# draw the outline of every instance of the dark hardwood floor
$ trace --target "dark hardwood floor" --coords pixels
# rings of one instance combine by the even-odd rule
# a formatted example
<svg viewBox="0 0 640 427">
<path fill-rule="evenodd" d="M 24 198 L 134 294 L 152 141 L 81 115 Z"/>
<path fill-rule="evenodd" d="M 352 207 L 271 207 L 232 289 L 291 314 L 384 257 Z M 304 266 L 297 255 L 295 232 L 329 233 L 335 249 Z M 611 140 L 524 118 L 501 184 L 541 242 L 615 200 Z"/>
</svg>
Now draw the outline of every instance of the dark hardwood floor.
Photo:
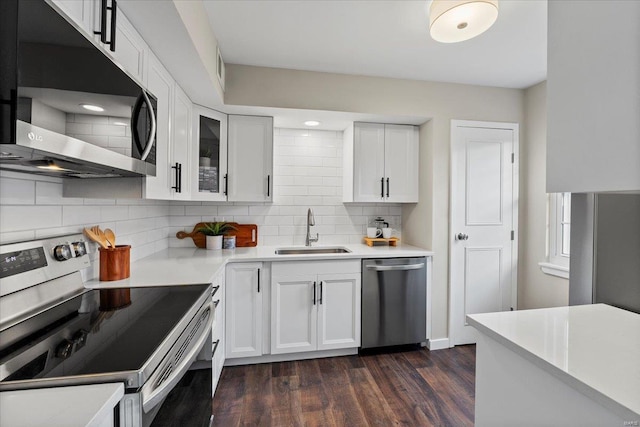
<svg viewBox="0 0 640 427">
<path fill-rule="evenodd" d="M 474 419 L 475 365 L 475 345 L 469 345 L 431 352 L 425 348 L 391 353 L 341 357 L 224 368 L 214 399 L 214 426 L 390 426 L 394 425 L 415 426 L 472 426 Z"/>
</svg>

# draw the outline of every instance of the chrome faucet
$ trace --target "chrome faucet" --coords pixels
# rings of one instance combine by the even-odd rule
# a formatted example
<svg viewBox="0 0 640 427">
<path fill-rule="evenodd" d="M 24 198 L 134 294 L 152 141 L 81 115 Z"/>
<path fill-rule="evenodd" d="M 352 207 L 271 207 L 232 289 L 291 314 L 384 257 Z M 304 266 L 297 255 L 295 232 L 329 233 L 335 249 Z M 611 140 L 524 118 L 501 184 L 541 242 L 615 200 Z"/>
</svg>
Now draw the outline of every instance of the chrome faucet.
<svg viewBox="0 0 640 427">
<path fill-rule="evenodd" d="M 315 225 L 315 222 L 313 212 L 311 208 L 309 208 L 307 214 L 307 229 L 305 242 L 305 246 L 311 246 L 311 243 L 316 242 L 317 242 L 319 238 L 319 234 L 317 232 L 315 237 L 311 237 L 310 228 L 310 227 Z"/>
</svg>

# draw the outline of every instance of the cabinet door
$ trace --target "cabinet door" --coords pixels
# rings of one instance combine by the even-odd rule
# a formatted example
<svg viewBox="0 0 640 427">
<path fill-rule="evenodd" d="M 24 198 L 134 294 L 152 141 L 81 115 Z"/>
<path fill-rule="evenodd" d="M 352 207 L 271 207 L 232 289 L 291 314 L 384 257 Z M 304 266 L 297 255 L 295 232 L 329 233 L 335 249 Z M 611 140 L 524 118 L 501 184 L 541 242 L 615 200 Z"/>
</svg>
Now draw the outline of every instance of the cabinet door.
<svg viewBox="0 0 640 427">
<path fill-rule="evenodd" d="M 192 152 L 191 161 L 193 166 L 191 172 L 192 183 L 191 188 L 192 200 L 227 201 L 227 115 L 214 110 L 194 106 L 193 113 L 193 121 Z"/>
<path fill-rule="evenodd" d="M 255 356 L 262 356 L 262 300 L 261 277 L 262 263 L 238 263 L 228 265 L 226 271 L 225 296 L 225 321 L 226 357 L 231 358 Z"/>
<path fill-rule="evenodd" d="M 318 276 L 319 285 L 318 298 L 318 334 L 317 350 L 323 350 L 359 347 L 361 335 L 360 331 L 361 323 L 361 281 L 360 274 L 323 274 Z"/>
<path fill-rule="evenodd" d="M 271 354 L 278 354 L 311 351 L 316 350 L 317 312 L 317 284 L 316 275 L 306 275 L 302 276 L 273 276 L 271 286 Z"/>
<path fill-rule="evenodd" d="M 100 7 L 95 5 L 94 0 L 53 0 L 53 2 L 60 10 L 80 27 L 88 34 L 90 34 L 93 38 L 93 25 L 94 7 Z"/>
<path fill-rule="evenodd" d="M 146 85 L 145 75 L 144 71 L 149 50 L 145 42 L 118 7 L 117 13 L 116 26 L 116 47 L 115 51 L 108 50 L 117 62 L 130 74 L 136 78 L 144 85 Z M 110 46 L 104 46 L 108 49 Z"/>
<path fill-rule="evenodd" d="M 230 115 L 228 119 L 228 158 L 229 162 L 228 169 L 228 201 L 256 202 L 265 202 L 272 201 L 273 175 L 273 117 L 268 117 Z"/>
<path fill-rule="evenodd" d="M 356 123 L 354 126 L 355 130 L 354 135 L 354 169 L 353 178 L 354 192 L 353 196 L 354 202 L 380 202 L 384 200 L 383 185 L 383 180 L 385 176 L 385 130 L 383 124 L 367 123 Z"/>
<path fill-rule="evenodd" d="M 418 130 L 416 126 L 408 125 L 385 125 L 385 198 L 387 202 L 400 203 L 405 202 L 418 202 Z"/>
<path fill-rule="evenodd" d="M 172 121 L 173 129 L 173 137 L 171 143 L 171 157 L 170 164 L 173 166 L 180 165 L 179 170 L 172 169 L 171 179 L 170 177 L 172 198 L 179 200 L 189 200 L 191 196 L 191 155 L 192 105 L 190 100 L 177 84 L 175 85 L 173 119 Z"/>
<path fill-rule="evenodd" d="M 154 55 L 150 55 L 150 58 L 147 78 L 148 82 L 147 88 L 157 99 L 156 158 L 156 177 L 145 177 L 144 197 L 152 199 L 167 199 L 171 198 L 169 177 L 171 169 L 169 164 L 170 156 L 171 119 L 172 115 L 174 82 L 170 75 Z"/>
</svg>

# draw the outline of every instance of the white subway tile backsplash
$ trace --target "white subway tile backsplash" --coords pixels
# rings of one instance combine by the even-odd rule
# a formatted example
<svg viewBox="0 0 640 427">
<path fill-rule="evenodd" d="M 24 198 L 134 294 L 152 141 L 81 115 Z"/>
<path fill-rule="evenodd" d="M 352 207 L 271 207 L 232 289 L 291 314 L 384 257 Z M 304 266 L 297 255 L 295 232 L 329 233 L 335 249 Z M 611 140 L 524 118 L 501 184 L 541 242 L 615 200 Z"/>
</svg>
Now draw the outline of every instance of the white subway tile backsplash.
<svg viewBox="0 0 640 427">
<path fill-rule="evenodd" d="M 32 230 L 42 228 L 58 227 L 62 226 L 62 206 L 56 206 L 15 205 L 2 205 L 0 208 L 0 229 L 3 232 L 28 230 Z"/>
<path fill-rule="evenodd" d="M 35 185 L 33 181 L 9 178 L 4 178 L 0 180 L 0 203 L 3 205 L 7 204 L 20 205 L 29 205 L 34 203 L 35 197 Z"/>
</svg>

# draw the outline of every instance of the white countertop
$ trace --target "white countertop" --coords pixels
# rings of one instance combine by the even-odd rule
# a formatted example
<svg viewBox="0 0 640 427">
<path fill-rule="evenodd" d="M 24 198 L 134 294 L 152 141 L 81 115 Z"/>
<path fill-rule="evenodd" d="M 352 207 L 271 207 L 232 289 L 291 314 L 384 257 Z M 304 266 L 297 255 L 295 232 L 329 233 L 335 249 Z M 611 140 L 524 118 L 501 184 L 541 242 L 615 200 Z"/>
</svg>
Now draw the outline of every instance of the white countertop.
<svg viewBox="0 0 640 427">
<path fill-rule="evenodd" d="M 265 262 L 288 261 L 325 260 L 346 260 L 351 259 L 405 257 L 432 256 L 433 252 L 407 245 L 398 245 L 397 247 L 379 246 L 370 247 L 364 244 L 333 245 L 346 248 L 352 252 L 341 254 L 312 254 L 290 255 L 276 255 L 275 250 L 280 247 L 270 246 L 262 246 L 242 248 L 238 248 L 231 250 L 209 250 L 194 248 L 169 248 L 132 263 L 130 278 L 118 281 L 104 282 L 97 280 L 92 280 L 85 283 L 85 287 L 93 289 L 102 288 L 139 287 L 210 283 L 219 270 L 229 262 Z"/>
<path fill-rule="evenodd" d="M 123 384 L 119 383 L 109 384 L 88 385 L 27 390 L 0 392 L 0 425 L 16 427 L 64 426 L 68 427 L 85 426 L 99 426 L 104 419 L 108 417 L 124 394 Z"/>
<path fill-rule="evenodd" d="M 483 333 L 524 357 L 584 394 L 623 415 L 632 413 L 640 417 L 640 315 L 603 304 L 468 315 L 469 323 Z"/>
</svg>

